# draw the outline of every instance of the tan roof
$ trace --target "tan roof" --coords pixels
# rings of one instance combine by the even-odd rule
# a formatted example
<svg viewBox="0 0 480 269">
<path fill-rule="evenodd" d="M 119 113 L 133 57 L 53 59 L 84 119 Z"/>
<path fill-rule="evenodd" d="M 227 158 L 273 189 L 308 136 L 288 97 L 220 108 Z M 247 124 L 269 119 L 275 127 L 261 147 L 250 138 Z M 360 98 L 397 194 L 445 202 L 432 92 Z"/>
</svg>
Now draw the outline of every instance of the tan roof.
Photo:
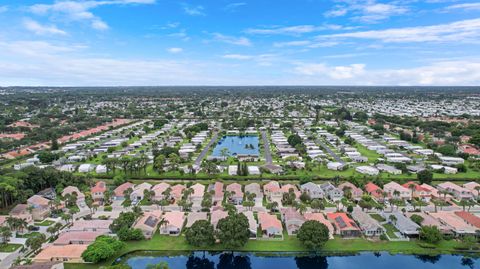
<svg viewBox="0 0 480 269">
<path fill-rule="evenodd" d="M 182 228 L 184 221 L 184 212 L 175 211 L 173 212 L 169 212 L 165 213 L 164 218 L 166 222 L 167 222 L 169 226 L 173 226 L 177 228 Z"/>
<path fill-rule="evenodd" d="M 132 188 L 133 189 L 135 185 L 129 182 L 126 182 L 116 188 L 115 188 L 114 192 L 115 196 L 119 197 L 123 197 L 124 195 L 124 191 L 130 188 Z"/>
<path fill-rule="evenodd" d="M 72 231 L 70 232 L 66 232 L 59 235 L 57 239 L 52 243 L 55 245 L 68 245 L 72 243 L 73 242 L 83 241 L 85 243 L 89 243 L 94 242 L 96 238 L 105 233 L 99 232 L 94 232 L 76 231 Z"/>
<path fill-rule="evenodd" d="M 81 254 L 87 249 L 88 245 L 65 245 L 63 246 L 49 245 L 38 254 L 34 259 L 35 260 L 52 260 L 52 258 L 60 258 L 79 259 L 81 258 Z"/>
<path fill-rule="evenodd" d="M 263 212 L 259 212 L 258 215 L 258 220 L 261 227 L 264 230 L 271 228 L 275 228 L 279 230 L 282 230 L 282 224 L 278 218 L 274 215 L 271 215 L 267 213 Z"/>
<path fill-rule="evenodd" d="M 41 196 L 37 195 L 34 195 L 28 199 L 27 202 L 30 204 L 45 207 L 47 207 L 50 200 L 47 199 Z"/>
</svg>

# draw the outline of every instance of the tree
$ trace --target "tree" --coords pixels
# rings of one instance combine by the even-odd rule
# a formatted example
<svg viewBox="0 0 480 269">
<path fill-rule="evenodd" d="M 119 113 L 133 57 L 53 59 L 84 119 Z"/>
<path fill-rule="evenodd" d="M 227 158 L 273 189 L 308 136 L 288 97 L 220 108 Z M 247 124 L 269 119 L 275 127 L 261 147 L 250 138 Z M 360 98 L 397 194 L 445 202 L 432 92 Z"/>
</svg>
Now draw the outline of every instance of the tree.
<svg viewBox="0 0 480 269">
<path fill-rule="evenodd" d="M 133 224 L 135 221 L 137 217 L 135 213 L 131 212 L 121 212 L 118 218 L 113 221 L 109 228 L 111 229 L 113 233 L 117 233 L 119 231 L 123 228 L 130 228 Z"/>
<path fill-rule="evenodd" d="M 42 244 L 46 241 L 46 237 L 45 234 L 38 234 L 34 236 L 27 239 L 25 245 L 35 252 L 39 249 L 41 248 Z"/>
<path fill-rule="evenodd" d="M 2 239 L 2 244 L 7 244 L 9 242 L 9 238 L 12 236 L 12 232 L 9 227 L 8 227 L 2 226 L 4 227 L 0 227 L 0 236 Z"/>
<path fill-rule="evenodd" d="M 419 235 L 420 239 L 428 243 L 432 244 L 436 244 L 442 240 L 442 235 L 439 229 L 435 226 L 424 226 L 420 228 Z"/>
<path fill-rule="evenodd" d="M 329 238 L 329 231 L 327 227 L 323 224 L 317 221 L 311 220 L 303 223 L 298 232 L 297 237 L 308 249 L 316 251 L 320 250 L 325 244 Z"/>
<path fill-rule="evenodd" d="M 302 139 L 299 135 L 295 134 L 291 135 L 287 138 L 288 143 L 293 147 L 294 147 L 298 144 L 301 144 L 302 143 Z"/>
<path fill-rule="evenodd" d="M 417 173 L 417 178 L 421 185 L 422 184 L 431 184 L 431 183 L 433 179 L 433 173 L 429 170 L 425 169 Z"/>
<path fill-rule="evenodd" d="M 414 222 L 420 226 L 421 226 L 421 225 L 424 220 L 425 219 L 421 216 L 416 214 L 412 214 L 414 215 L 411 215 L 410 219 Z"/>
<path fill-rule="evenodd" d="M 187 243 L 191 245 L 197 247 L 205 247 L 213 245 L 215 241 L 214 234 L 214 229 L 212 224 L 206 220 L 198 220 L 189 228 L 187 230 L 185 234 Z"/>
<path fill-rule="evenodd" d="M 144 240 L 145 238 L 141 230 L 139 229 L 131 229 L 133 228 L 122 227 L 117 233 L 118 238 L 122 241 L 135 241 Z"/>
<path fill-rule="evenodd" d="M 178 165 L 180 162 L 180 157 L 175 153 L 171 153 L 168 158 L 169 160 L 169 162 L 172 168 L 172 170 L 177 170 L 178 166 Z"/>
<path fill-rule="evenodd" d="M 469 139 L 469 143 L 473 144 L 479 147 L 480 147 L 480 134 L 478 133 L 474 135 Z"/>
<path fill-rule="evenodd" d="M 108 259 L 112 257 L 120 250 L 126 245 L 124 243 L 113 237 L 107 236 L 100 236 L 96 238 L 95 242 L 88 246 L 86 250 L 82 253 L 82 257 L 84 261 L 88 262 L 97 263 Z"/>
<path fill-rule="evenodd" d="M 244 246 L 248 241 L 250 233 L 248 220 L 246 216 L 240 213 L 233 213 L 228 216 L 220 220 L 217 225 L 217 236 L 223 245 L 227 248 L 238 248 Z"/>
<path fill-rule="evenodd" d="M 166 162 L 166 158 L 165 155 L 161 154 L 159 154 L 159 155 L 155 157 L 153 165 L 153 167 L 156 171 L 160 173 L 164 171 L 164 167 Z"/>
</svg>

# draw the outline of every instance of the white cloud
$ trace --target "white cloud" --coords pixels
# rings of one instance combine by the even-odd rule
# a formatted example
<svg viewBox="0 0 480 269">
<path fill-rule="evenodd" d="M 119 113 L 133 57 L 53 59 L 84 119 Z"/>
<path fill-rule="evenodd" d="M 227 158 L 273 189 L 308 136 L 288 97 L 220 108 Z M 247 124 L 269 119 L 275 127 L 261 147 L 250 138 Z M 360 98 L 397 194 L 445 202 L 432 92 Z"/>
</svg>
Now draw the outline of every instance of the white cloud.
<svg viewBox="0 0 480 269">
<path fill-rule="evenodd" d="M 246 5 L 246 3 L 244 2 L 234 2 L 236 3 L 231 3 L 225 6 L 224 10 L 231 12 L 235 11 L 238 8 Z"/>
<path fill-rule="evenodd" d="M 252 44 L 250 40 L 248 38 L 244 37 L 239 37 L 229 36 L 218 33 L 213 33 L 212 35 L 214 40 L 230 44 L 241 46 L 251 46 Z"/>
<path fill-rule="evenodd" d="M 183 49 L 181 48 L 175 47 L 171 47 L 173 48 L 169 48 L 166 50 L 170 53 L 174 54 L 183 52 Z"/>
<path fill-rule="evenodd" d="M 333 79 L 349 79 L 362 74 L 365 72 L 365 64 L 354 64 L 347 66 L 334 66 L 332 67 L 320 62 L 319 64 L 301 64 L 295 68 L 295 72 L 302 75 L 312 76 L 317 75 L 325 75 Z"/>
<path fill-rule="evenodd" d="M 276 47 L 280 48 L 285 47 L 291 47 L 302 46 L 306 46 L 311 44 L 311 42 L 307 40 L 299 40 L 295 41 L 279 42 L 276 42 L 273 44 L 275 48 Z"/>
<path fill-rule="evenodd" d="M 184 12 L 189 15 L 194 16 L 206 16 L 206 14 L 204 11 L 204 7 L 200 5 L 194 6 L 192 6 L 185 4 L 184 3 L 183 8 Z"/>
<path fill-rule="evenodd" d="M 480 2 L 475 2 L 477 3 L 469 3 L 457 4 L 446 7 L 446 10 L 459 10 L 459 9 L 463 10 L 472 11 L 476 10 L 480 10 Z"/>
<path fill-rule="evenodd" d="M 469 85 L 476 85 L 480 84 L 480 63 L 473 61 L 441 61 L 418 67 L 396 69 L 368 70 L 364 64 L 353 64 L 345 66 L 330 66 L 324 63 L 300 63 L 294 68 L 293 72 L 298 75 L 303 76 L 303 78 L 296 78 L 298 82 L 303 80 L 306 84 L 326 84 L 349 85 L 410 85 L 433 86 L 439 86 L 446 85 L 450 86 Z"/>
<path fill-rule="evenodd" d="M 55 17 L 59 17 L 67 21 L 87 21 L 93 29 L 102 30 L 108 29 L 108 25 L 103 20 L 92 13 L 90 10 L 100 6 L 111 5 L 120 5 L 143 4 L 154 4 L 157 0 L 108 0 L 96 1 L 92 0 L 86 1 L 75 1 L 71 0 L 61 1 L 57 1 L 52 4 L 36 4 L 29 7 L 29 10 L 33 13 L 39 15 L 49 15 Z"/>
<path fill-rule="evenodd" d="M 66 35 L 68 34 L 64 31 L 59 29 L 54 25 L 42 25 L 39 23 L 31 19 L 25 19 L 23 22 L 24 27 L 28 30 L 36 34 L 37 35 Z"/>
<path fill-rule="evenodd" d="M 341 0 L 342 4 L 335 5 L 331 10 L 327 11 L 324 15 L 327 17 L 337 17 L 344 16 L 350 13 L 353 20 L 369 23 L 376 23 L 383 20 L 390 18 L 390 17 L 404 14 L 408 12 L 409 8 L 395 2 L 387 3 L 378 3 L 374 0 Z"/>
<path fill-rule="evenodd" d="M 318 36 L 318 40 L 339 39 L 349 38 L 379 40 L 385 42 L 397 43 L 408 42 L 479 42 L 480 34 L 480 19 L 472 19 L 443 24 L 428 26 L 423 26 L 387 29 L 383 30 L 378 30 L 354 32 Z"/>
<path fill-rule="evenodd" d="M 267 28 L 250 28 L 245 30 L 246 33 L 251 34 L 274 35 L 298 35 L 310 33 L 319 31 L 330 30 L 344 30 L 353 29 L 353 27 L 345 27 L 341 25 L 331 24 L 326 24 L 321 26 L 311 25 L 305 25 L 283 26 L 278 26 Z"/>
<path fill-rule="evenodd" d="M 236 60 L 249 60 L 254 58 L 255 57 L 251 55 L 235 54 L 226 54 L 222 56 L 222 58 Z"/>
</svg>

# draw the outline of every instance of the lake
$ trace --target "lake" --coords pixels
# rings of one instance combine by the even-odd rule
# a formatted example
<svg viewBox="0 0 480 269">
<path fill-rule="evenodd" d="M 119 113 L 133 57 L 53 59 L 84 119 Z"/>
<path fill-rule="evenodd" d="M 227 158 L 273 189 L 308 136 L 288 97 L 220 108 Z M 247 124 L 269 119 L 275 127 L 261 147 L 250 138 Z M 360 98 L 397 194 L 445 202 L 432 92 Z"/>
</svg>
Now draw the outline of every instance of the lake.
<svg viewBox="0 0 480 269">
<path fill-rule="evenodd" d="M 411 269 L 448 269 L 465 268 L 469 269 L 480 268 L 480 261 L 475 258 L 467 258 L 460 255 L 442 255 L 434 256 L 412 255 L 393 255 L 386 253 L 361 253 L 356 255 L 344 256 L 296 256 L 295 254 L 257 253 L 221 253 L 197 252 L 168 255 L 164 252 L 135 252 L 119 259 L 117 263 L 126 263 L 134 269 L 146 269 L 149 264 L 156 264 L 162 261 L 166 261 L 171 269 L 281 269 L 285 268 L 298 269 Z"/>
<path fill-rule="evenodd" d="M 215 147 L 213 151 L 212 156 L 218 157 L 222 156 L 221 152 L 223 148 L 228 148 L 228 156 L 247 155 L 259 155 L 259 136 L 223 136 L 220 140 Z"/>
</svg>

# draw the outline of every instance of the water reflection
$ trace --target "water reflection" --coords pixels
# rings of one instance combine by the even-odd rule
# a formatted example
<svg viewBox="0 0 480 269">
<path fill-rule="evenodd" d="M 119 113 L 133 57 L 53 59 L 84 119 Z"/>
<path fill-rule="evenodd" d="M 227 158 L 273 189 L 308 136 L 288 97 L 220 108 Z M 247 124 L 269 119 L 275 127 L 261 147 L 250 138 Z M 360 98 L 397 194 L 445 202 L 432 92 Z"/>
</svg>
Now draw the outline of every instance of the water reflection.
<svg viewBox="0 0 480 269">
<path fill-rule="evenodd" d="M 434 264 L 438 262 L 440 260 L 441 256 L 442 255 L 414 255 L 414 257 L 421 261 L 425 263 L 429 263 Z"/>
<path fill-rule="evenodd" d="M 295 261 L 298 269 L 313 269 L 311 268 L 320 269 L 327 269 L 328 265 L 327 258 L 323 256 L 305 256 L 303 257 L 295 257 Z"/>
<path fill-rule="evenodd" d="M 458 255 L 439 255 L 435 256 L 419 255 L 394 255 L 379 252 L 361 253 L 357 255 L 345 256 L 310 256 L 280 253 L 211 253 L 205 252 L 183 253 L 178 253 L 146 252 L 136 252 L 122 258 L 119 263 L 128 265 L 133 269 L 146 269 L 148 264 L 158 264 L 162 262 L 168 263 L 170 269 L 279 269 L 287 268 L 292 269 L 362 269 L 366 268 L 371 269 L 448 269 L 452 268 L 475 269 L 480 269 L 480 265 L 476 262 L 475 258 Z"/>
<path fill-rule="evenodd" d="M 209 259 L 202 257 L 190 256 L 187 261 L 186 265 L 186 269 L 213 269 L 216 267 L 215 266 L 214 262 L 209 260 Z"/>
</svg>

